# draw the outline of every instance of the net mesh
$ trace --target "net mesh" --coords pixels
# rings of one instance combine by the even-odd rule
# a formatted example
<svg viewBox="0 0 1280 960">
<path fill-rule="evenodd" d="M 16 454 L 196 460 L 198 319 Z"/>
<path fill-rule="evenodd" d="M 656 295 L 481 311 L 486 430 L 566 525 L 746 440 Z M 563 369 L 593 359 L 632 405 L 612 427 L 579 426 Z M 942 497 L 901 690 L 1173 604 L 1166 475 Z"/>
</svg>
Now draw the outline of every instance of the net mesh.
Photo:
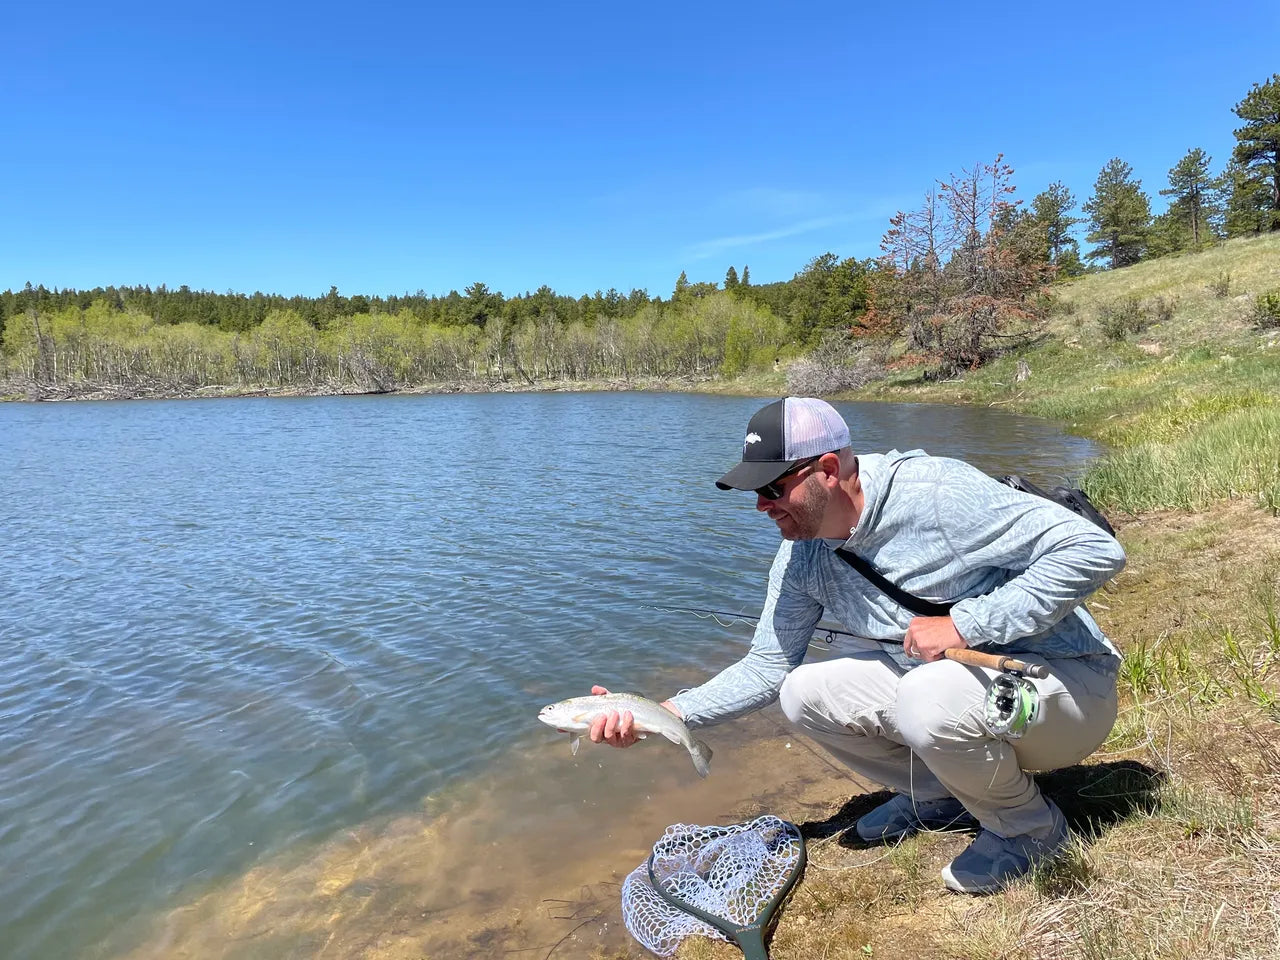
<svg viewBox="0 0 1280 960">
<path fill-rule="evenodd" d="M 653 849 L 653 874 L 667 892 L 701 909 L 742 926 L 754 922 L 799 865 L 804 845 L 797 827 L 768 814 L 748 822 L 723 826 L 701 826 L 677 824 L 668 827 Z M 719 930 L 661 898 L 650 883 L 647 859 L 628 875 L 622 887 L 623 920 L 632 936 L 650 951 L 665 958 L 674 954 L 685 937 L 696 935 L 728 940 Z"/>
</svg>

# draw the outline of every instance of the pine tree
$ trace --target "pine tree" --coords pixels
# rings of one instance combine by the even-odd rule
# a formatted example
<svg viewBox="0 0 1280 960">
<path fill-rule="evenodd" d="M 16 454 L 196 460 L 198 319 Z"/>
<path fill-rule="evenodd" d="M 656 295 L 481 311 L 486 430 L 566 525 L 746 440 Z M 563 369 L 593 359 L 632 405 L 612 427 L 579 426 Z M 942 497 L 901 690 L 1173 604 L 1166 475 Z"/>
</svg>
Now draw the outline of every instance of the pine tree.
<svg viewBox="0 0 1280 960">
<path fill-rule="evenodd" d="M 1161 190 L 1160 196 L 1171 196 L 1169 212 L 1173 218 L 1189 227 L 1191 243 L 1197 249 L 1210 238 L 1207 229 L 1208 208 L 1211 204 L 1213 180 L 1209 172 L 1211 158 L 1199 147 L 1190 149 L 1174 168 L 1169 169 L 1169 189 Z"/>
<path fill-rule="evenodd" d="M 1099 245 L 1087 253 L 1086 257 L 1093 260 L 1107 258 L 1112 268 L 1127 266 L 1140 261 L 1144 253 L 1151 220 L 1149 199 L 1142 190 L 1140 181 L 1132 179 L 1133 168 L 1118 157 L 1112 159 L 1100 172 L 1095 183 L 1094 194 L 1083 206 L 1083 212 L 1088 213 L 1091 230 L 1086 239 Z"/>
<path fill-rule="evenodd" d="M 746 287 L 750 286 L 749 266 L 745 265 L 744 266 L 740 282 L 741 286 Z"/>
<path fill-rule="evenodd" d="M 1071 228 L 1084 220 L 1070 215 L 1077 202 L 1071 191 L 1060 182 L 1054 182 L 1043 192 L 1035 196 L 1031 203 L 1031 213 L 1045 245 L 1045 253 L 1049 262 L 1056 266 L 1060 274 L 1068 263 L 1074 266 L 1079 266 L 1078 243 L 1070 234 Z"/>
<path fill-rule="evenodd" d="M 1270 196 L 1267 185 L 1258 178 L 1251 176 L 1249 170 L 1233 158 L 1215 184 L 1218 207 L 1221 211 L 1221 230 L 1228 238 L 1256 234 L 1266 231 L 1270 222 L 1271 212 L 1269 208 Z"/>
<path fill-rule="evenodd" d="M 724 282 L 724 290 L 729 291 L 736 289 L 739 285 L 740 281 L 735 267 L 731 264 L 727 270 Z"/>
<path fill-rule="evenodd" d="M 1244 126 L 1234 131 L 1237 143 L 1232 155 L 1245 171 L 1248 179 L 1266 187 L 1269 197 L 1262 223 L 1262 230 L 1280 230 L 1280 73 L 1276 73 L 1264 84 L 1255 84 L 1246 97 L 1233 108 L 1233 112 L 1244 121 Z"/>
<path fill-rule="evenodd" d="M 1191 226 L 1177 209 L 1171 207 L 1163 213 L 1153 218 L 1151 225 L 1147 233 L 1146 254 L 1147 258 L 1155 258 L 1178 252 L 1195 248 Z"/>
</svg>

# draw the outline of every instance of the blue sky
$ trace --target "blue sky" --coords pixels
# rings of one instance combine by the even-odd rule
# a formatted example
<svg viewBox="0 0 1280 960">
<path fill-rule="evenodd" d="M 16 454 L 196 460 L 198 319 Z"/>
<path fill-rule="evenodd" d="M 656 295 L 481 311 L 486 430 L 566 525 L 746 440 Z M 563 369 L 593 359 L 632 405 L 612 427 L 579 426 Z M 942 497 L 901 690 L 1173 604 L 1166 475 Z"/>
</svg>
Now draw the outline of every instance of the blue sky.
<svg viewBox="0 0 1280 960">
<path fill-rule="evenodd" d="M 472 3 L 218 3 L 22 4 L 6 11 L 0 97 L 6 135 L 0 153 L 0 287 L 143 284 L 288 294 L 446 292 L 479 280 L 510 295 L 548 284 L 563 294 L 641 287 L 667 297 L 681 269 L 693 280 L 722 281 L 727 265 L 749 265 L 754 283 L 788 279 L 817 253 L 873 257 L 892 212 L 917 205 L 932 181 L 1003 152 L 1024 200 L 1059 179 L 1085 200 L 1099 170 L 1113 155 L 1127 159 L 1156 203 L 1168 170 L 1193 145 L 1206 149 L 1219 169 L 1234 143 L 1232 105 L 1280 68 L 1280 3 L 1242 0 L 1221 16 L 1192 3 L 1027 4 L 857 3 Z"/>
</svg>

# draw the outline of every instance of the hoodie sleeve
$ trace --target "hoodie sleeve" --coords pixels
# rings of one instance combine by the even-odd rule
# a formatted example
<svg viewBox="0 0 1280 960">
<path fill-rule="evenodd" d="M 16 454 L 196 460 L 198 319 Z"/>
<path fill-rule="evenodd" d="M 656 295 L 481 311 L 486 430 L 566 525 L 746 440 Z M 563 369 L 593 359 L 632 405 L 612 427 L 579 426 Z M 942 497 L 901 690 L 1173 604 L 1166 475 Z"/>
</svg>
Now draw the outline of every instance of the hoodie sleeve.
<svg viewBox="0 0 1280 960">
<path fill-rule="evenodd" d="M 959 465 L 973 476 L 947 478 L 940 482 L 934 502 L 937 525 L 957 559 L 968 569 L 983 567 L 1001 568 L 1013 574 L 1003 584 L 980 596 L 959 600 L 950 612 L 959 634 L 972 646 L 980 644 L 1001 645 L 1048 630 L 1123 568 L 1126 556 L 1119 542 L 1096 526 L 1055 502 L 1010 488 L 966 465 Z"/>
<path fill-rule="evenodd" d="M 784 541 L 772 565 L 764 607 L 749 650 L 744 657 L 699 686 L 671 698 L 689 725 L 707 725 L 735 718 L 766 706 L 775 700 L 787 674 L 804 660 L 815 627 L 821 618 L 824 607 L 803 589 L 804 554 L 793 554 L 794 543 Z"/>
</svg>

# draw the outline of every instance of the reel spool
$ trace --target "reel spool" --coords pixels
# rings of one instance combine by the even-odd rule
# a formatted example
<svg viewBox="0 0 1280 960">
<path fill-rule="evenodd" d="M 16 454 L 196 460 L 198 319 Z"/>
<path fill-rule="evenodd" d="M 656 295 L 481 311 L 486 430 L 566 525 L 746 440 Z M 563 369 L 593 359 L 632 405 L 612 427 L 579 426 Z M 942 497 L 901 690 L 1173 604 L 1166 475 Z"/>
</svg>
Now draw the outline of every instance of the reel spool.
<svg viewBox="0 0 1280 960">
<path fill-rule="evenodd" d="M 1015 739 L 1021 737 L 1039 712 L 1039 693 L 1031 682 L 1019 674 L 1001 673 L 992 682 L 988 689 L 984 705 L 984 719 L 992 734 Z"/>
</svg>

